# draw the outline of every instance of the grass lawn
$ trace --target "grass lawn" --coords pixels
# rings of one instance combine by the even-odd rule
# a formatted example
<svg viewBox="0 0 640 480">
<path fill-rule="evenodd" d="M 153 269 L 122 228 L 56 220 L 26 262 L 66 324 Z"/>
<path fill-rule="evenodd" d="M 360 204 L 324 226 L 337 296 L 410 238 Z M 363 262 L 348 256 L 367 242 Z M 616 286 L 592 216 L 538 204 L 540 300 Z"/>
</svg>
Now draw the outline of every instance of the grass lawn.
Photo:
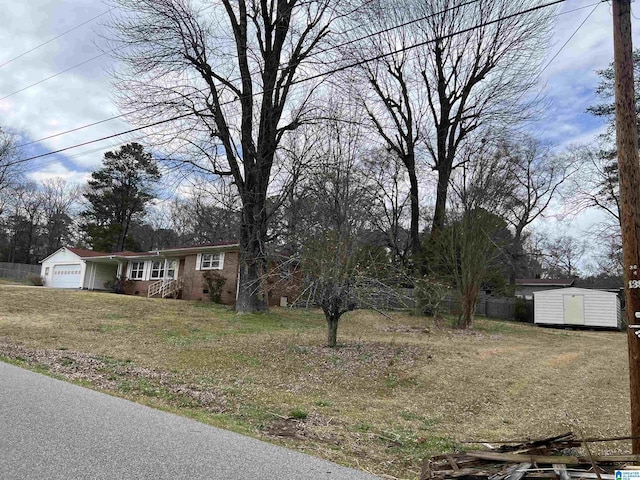
<svg viewBox="0 0 640 480">
<path fill-rule="evenodd" d="M 460 331 L 434 326 L 430 319 L 394 312 L 391 319 L 365 310 L 345 315 L 339 327 L 337 349 L 325 348 L 326 327 L 321 313 L 276 308 L 267 314 L 239 316 L 225 308 L 204 303 L 141 298 L 100 293 L 0 286 L 0 358 L 111 393 L 361 469 L 400 478 L 417 478 L 423 457 L 452 450 L 469 440 L 499 441 L 557 434 L 572 430 L 594 438 L 629 435 L 629 395 L 626 338 L 623 333 L 549 329 L 479 318 L 473 331 Z M 595 446 L 602 453 L 629 451 L 630 445 L 612 443 Z"/>
</svg>

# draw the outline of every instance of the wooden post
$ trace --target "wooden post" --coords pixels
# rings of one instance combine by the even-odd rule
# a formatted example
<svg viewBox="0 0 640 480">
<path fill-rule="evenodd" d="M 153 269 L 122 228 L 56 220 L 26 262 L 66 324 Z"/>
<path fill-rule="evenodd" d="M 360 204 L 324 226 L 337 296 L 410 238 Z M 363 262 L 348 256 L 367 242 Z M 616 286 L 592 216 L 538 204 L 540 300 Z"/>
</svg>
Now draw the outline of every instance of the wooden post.
<svg viewBox="0 0 640 480">
<path fill-rule="evenodd" d="M 632 444 L 632 450 L 634 454 L 640 453 L 640 417 L 640 337 L 640 279 L 639 272 L 640 256 L 639 252 L 640 226 L 640 162 L 638 154 L 638 135 L 636 121 L 630 10 L 630 0 L 613 0 L 615 84 L 616 136 L 620 185 L 621 222 L 622 234 L 626 306 L 627 318 L 629 327 L 627 332 L 630 368 L 631 434 L 634 438 Z"/>
</svg>

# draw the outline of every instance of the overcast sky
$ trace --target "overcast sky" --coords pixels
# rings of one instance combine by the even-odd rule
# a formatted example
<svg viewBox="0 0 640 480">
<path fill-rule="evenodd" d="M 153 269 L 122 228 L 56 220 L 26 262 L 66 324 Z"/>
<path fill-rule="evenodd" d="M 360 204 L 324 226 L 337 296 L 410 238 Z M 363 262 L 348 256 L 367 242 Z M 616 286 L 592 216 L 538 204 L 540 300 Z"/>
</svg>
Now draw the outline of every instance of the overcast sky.
<svg viewBox="0 0 640 480">
<path fill-rule="evenodd" d="M 25 143 L 120 114 L 112 102 L 108 71 L 111 61 L 97 46 L 108 7 L 93 0 L 30 0 L 23 2 L 0 0 L 4 5 L 0 35 L 0 125 L 20 133 Z M 546 68 L 540 80 L 540 88 L 545 90 L 550 102 L 545 117 L 534 126 L 536 134 L 556 145 L 591 142 L 603 129 L 602 122 L 585 113 L 585 109 L 595 101 L 593 91 L 598 82 L 596 71 L 605 68 L 612 60 L 612 19 L 610 3 L 600 3 L 576 34 L 577 28 L 593 10 L 594 0 L 566 0 L 558 9 L 557 23 L 547 61 L 556 54 L 571 35 L 575 35 Z M 103 152 L 119 146 L 117 139 L 70 150 L 64 155 L 49 156 L 28 165 L 34 180 L 58 175 L 74 181 L 83 181 L 101 162 Z M 98 126 L 29 145 L 25 149 L 25 155 L 34 155 L 95 139 L 131 128 L 119 119 Z M 78 28 L 17 59 L 12 59 L 74 27 Z M 87 62 L 36 85 L 31 85 L 83 62 Z M 640 18 L 640 3 L 631 3 L 635 16 Z M 634 40 L 639 31 L 637 24 L 634 28 Z"/>
</svg>

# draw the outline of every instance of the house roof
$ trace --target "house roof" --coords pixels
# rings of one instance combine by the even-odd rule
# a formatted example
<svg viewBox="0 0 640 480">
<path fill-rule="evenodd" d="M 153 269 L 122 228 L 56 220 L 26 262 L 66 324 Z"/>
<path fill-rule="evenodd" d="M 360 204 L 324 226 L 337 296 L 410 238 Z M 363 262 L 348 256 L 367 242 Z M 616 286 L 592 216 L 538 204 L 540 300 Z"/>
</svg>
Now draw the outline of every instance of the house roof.
<svg viewBox="0 0 640 480">
<path fill-rule="evenodd" d="M 105 256 L 110 254 L 102 252 L 86 249 L 77 248 L 71 247 L 64 247 L 68 250 L 82 258 L 94 257 Z"/>
<path fill-rule="evenodd" d="M 571 278 L 569 279 L 516 279 L 516 285 L 523 286 L 559 286 L 566 287 L 571 286 L 575 283 L 575 279 Z"/>
<path fill-rule="evenodd" d="M 181 254 L 205 252 L 209 250 L 228 250 L 239 246 L 239 242 L 223 242 L 211 244 L 206 244 L 183 247 L 172 248 L 161 250 L 157 252 L 151 252 L 149 253 L 170 254 Z"/>
<path fill-rule="evenodd" d="M 86 249 L 70 247 L 63 247 L 83 259 L 90 259 L 98 261 L 103 260 L 110 260 L 120 258 L 144 258 L 155 257 L 165 255 L 174 255 L 205 252 L 213 250 L 227 250 L 235 247 L 239 247 L 238 241 L 225 241 L 223 242 L 197 245 L 157 250 L 146 252 L 137 252 L 125 251 L 110 253 L 102 252 Z M 57 251 L 53 254 L 40 261 L 42 262 L 56 253 Z"/>
<path fill-rule="evenodd" d="M 62 251 L 67 250 L 80 258 L 96 258 L 105 256 L 109 254 L 92 250 L 70 247 L 61 247 L 46 257 L 39 261 L 40 264 Z"/>
</svg>

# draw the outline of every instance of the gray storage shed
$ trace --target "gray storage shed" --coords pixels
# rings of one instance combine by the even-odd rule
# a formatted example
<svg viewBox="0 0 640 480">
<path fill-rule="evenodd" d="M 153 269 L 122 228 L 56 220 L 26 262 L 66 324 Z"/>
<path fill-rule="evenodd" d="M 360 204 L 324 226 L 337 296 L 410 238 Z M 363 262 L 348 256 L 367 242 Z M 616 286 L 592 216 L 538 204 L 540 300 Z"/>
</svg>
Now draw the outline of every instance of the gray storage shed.
<svg viewBox="0 0 640 480">
<path fill-rule="evenodd" d="M 594 327 L 621 328 L 622 317 L 620 301 L 618 294 L 610 292 L 572 287 L 544 291 L 534 292 L 534 323 L 542 325 L 558 325 Z"/>
</svg>

